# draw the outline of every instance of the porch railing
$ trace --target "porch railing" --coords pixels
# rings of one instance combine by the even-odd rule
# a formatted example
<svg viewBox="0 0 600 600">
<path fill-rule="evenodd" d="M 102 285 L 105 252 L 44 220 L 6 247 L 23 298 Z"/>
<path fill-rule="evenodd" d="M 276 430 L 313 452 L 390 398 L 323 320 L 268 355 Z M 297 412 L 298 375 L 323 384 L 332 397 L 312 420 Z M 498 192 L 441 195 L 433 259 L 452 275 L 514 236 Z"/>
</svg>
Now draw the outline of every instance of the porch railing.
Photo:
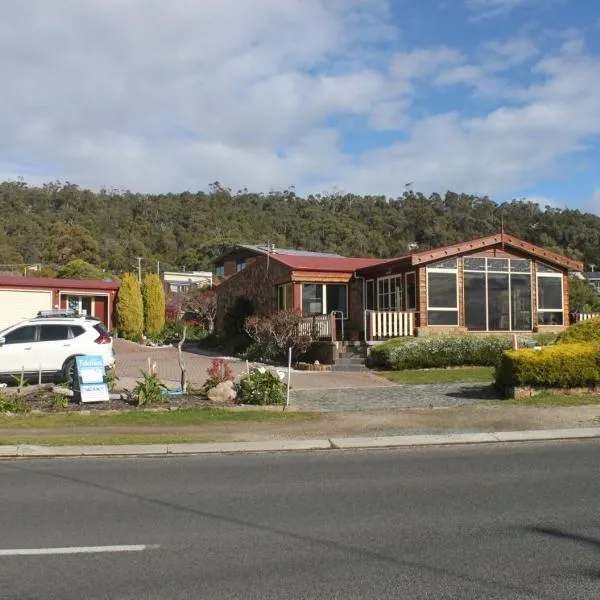
<svg viewBox="0 0 600 600">
<path fill-rule="evenodd" d="M 332 338 L 332 317 L 329 315 L 316 315 L 309 317 L 304 317 L 299 324 L 299 335 L 304 336 L 313 336 L 317 338 Z"/>
<path fill-rule="evenodd" d="M 377 311 L 367 310 L 365 313 L 365 329 L 367 341 L 398 337 L 414 336 L 415 328 L 415 312 L 385 311 Z"/>
<path fill-rule="evenodd" d="M 575 322 L 578 322 L 588 320 L 593 318 L 600 317 L 600 313 L 574 313 L 573 317 Z"/>
</svg>

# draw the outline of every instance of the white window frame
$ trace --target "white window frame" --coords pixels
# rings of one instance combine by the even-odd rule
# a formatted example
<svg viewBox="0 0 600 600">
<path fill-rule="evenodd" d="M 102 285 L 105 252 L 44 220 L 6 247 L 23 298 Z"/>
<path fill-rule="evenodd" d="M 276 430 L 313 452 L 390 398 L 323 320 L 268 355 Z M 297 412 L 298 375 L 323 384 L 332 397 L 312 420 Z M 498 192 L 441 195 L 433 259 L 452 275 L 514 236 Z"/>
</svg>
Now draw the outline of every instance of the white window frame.
<svg viewBox="0 0 600 600">
<path fill-rule="evenodd" d="M 551 267 L 542 262 L 538 261 L 536 264 L 536 293 L 537 317 L 537 325 L 543 327 L 548 325 L 539 322 L 539 317 L 540 313 L 560 313 L 562 317 L 562 326 L 565 326 L 564 309 L 564 278 L 562 272 Z M 546 278 L 560 278 L 561 286 L 561 309 L 541 309 L 539 305 L 540 303 L 539 280 L 540 277 Z M 553 272 L 540 272 L 537 267 L 541 264 L 547 268 L 553 269 Z"/>
<path fill-rule="evenodd" d="M 375 288 L 377 311 L 397 312 L 402 312 L 402 303 L 404 295 L 404 279 L 401 273 L 377 278 L 376 283 L 376 290 Z M 396 309 L 383 308 L 380 300 L 382 296 L 388 296 L 390 299 L 392 295 L 389 291 L 389 281 L 393 279 L 397 280 L 396 285 L 400 282 L 400 292 L 399 305 Z M 388 291 L 380 294 L 380 284 L 388 280 Z"/>
<path fill-rule="evenodd" d="M 485 301 L 486 323 L 486 329 L 481 331 L 491 332 L 503 332 L 524 331 L 512 329 L 512 286 L 511 275 L 529 275 L 531 282 L 530 307 L 532 318 L 532 330 L 533 328 L 533 282 L 532 265 L 533 261 L 531 259 L 515 258 L 471 256 L 467 256 L 463 258 L 476 258 L 484 260 L 485 270 L 477 270 L 465 268 L 463 259 L 463 314 L 465 310 L 465 282 L 464 273 L 481 273 L 485 275 Z M 504 274 L 508 275 L 509 311 L 509 330 L 489 330 L 489 306 L 488 283 L 488 274 Z M 488 269 L 488 258 L 497 259 L 499 258 L 508 260 L 508 270 L 505 271 L 493 270 Z M 512 260 L 529 260 L 529 271 L 512 271 Z M 537 290 L 537 280 L 536 282 L 536 292 Z"/>
<path fill-rule="evenodd" d="M 454 327 L 459 326 L 460 322 L 459 305 L 459 296 L 458 273 L 459 266 L 458 259 L 456 259 L 456 268 L 443 268 L 432 266 L 433 267 L 426 266 L 427 300 L 427 320 L 428 326 L 435 327 Z M 446 274 L 450 273 L 454 273 L 456 280 L 456 306 L 451 308 L 449 307 L 430 307 L 429 300 L 430 291 L 429 278 L 429 273 L 442 273 Z M 429 325 L 429 311 L 452 312 L 456 312 L 457 316 L 456 324 L 444 325 Z"/>
<path fill-rule="evenodd" d="M 327 315 L 327 295 L 327 285 L 343 285 L 346 289 L 346 305 L 344 313 L 344 318 L 346 321 L 349 317 L 349 287 L 347 283 L 324 283 L 302 282 L 301 298 L 303 304 L 303 289 L 304 285 L 322 285 L 322 313 L 312 313 L 315 314 L 320 314 Z M 301 311 L 304 315 L 303 307 L 301 304 Z"/>
</svg>

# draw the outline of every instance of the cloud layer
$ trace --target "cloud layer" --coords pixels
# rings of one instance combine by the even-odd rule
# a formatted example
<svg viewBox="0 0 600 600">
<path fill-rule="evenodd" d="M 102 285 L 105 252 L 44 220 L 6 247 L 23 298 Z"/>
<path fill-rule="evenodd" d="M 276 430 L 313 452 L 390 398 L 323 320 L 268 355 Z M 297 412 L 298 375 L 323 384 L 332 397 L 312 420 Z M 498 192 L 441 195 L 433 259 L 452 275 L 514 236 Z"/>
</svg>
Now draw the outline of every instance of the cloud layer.
<svg viewBox="0 0 600 600">
<path fill-rule="evenodd" d="M 253 0 L 173 0 L 167 5 L 159 0 L 32 0 L 0 3 L 0 75 L 5 83 L 0 112 L 0 176 L 37 182 L 60 177 L 95 189 L 104 186 L 147 191 L 201 190 L 216 179 L 235 188 L 267 189 L 292 185 L 307 193 L 336 188 L 362 193 L 401 194 L 405 182 L 412 181 L 417 189 L 452 189 L 485 193 L 504 193 L 556 171 L 563 157 L 583 151 L 600 130 L 600 57 L 589 54 L 578 34 L 542 49 L 534 38 L 523 36 L 489 40 L 473 51 L 441 44 L 405 48 L 402 29 L 394 26 L 387 0 Z M 522 0 L 471 0 L 468 6 L 487 15 L 518 7 Z M 512 77 L 515 68 L 528 75 L 525 80 Z M 458 95 L 462 102 L 444 102 Z"/>
</svg>

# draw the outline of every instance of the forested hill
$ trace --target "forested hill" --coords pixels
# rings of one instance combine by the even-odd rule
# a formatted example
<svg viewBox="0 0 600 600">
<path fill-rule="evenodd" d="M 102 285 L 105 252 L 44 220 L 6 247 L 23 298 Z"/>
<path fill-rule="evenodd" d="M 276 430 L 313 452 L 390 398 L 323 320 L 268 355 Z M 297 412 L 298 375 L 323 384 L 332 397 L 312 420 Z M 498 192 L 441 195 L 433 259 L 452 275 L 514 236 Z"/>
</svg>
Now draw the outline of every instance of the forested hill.
<svg viewBox="0 0 600 600">
<path fill-rule="evenodd" d="M 153 268 L 157 259 L 163 268 L 210 268 L 212 259 L 233 243 L 274 243 L 277 247 L 302 248 L 315 251 L 335 251 L 345 255 L 386 257 L 408 253 L 409 245 L 424 249 L 482 236 L 499 231 L 502 216 L 507 232 L 523 239 L 600 266 L 600 217 L 575 210 L 543 209 L 534 203 L 518 201 L 498 204 L 487 198 L 448 192 L 443 196 L 407 192 L 395 199 L 347 194 L 297 197 L 293 190 L 260 194 L 243 190 L 235 193 L 217 184 L 211 185 L 209 193 L 160 194 L 156 195 L 105 191 L 94 193 L 71 184 L 48 184 L 41 187 L 30 187 L 23 182 L 0 183 L 0 264 L 37 263 L 60 265 L 78 257 L 116 273 L 132 270 L 139 255 L 147 268 Z"/>
</svg>

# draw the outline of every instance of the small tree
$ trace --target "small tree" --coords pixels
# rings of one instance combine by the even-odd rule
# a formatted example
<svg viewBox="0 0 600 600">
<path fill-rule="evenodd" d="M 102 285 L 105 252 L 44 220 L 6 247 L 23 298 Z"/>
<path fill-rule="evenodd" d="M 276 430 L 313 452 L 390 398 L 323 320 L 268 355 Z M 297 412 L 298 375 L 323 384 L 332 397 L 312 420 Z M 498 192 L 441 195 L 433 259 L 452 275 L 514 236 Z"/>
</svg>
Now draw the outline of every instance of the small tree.
<svg viewBox="0 0 600 600">
<path fill-rule="evenodd" d="M 194 313 L 207 324 L 209 333 L 213 333 L 215 320 L 217 311 L 217 298 L 216 291 L 211 288 L 205 288 L 193 287 L 186 293 L 186 297 L 183 306 L 185 310 Z"/>
<path fill-rule="evenodd" d="M 106 274 L 99 268 L 81 259 L 74 259 L 69 262 L 60 269 L 57 274 L 59 278 L 81 279 L 100 280 L 105 278 Z"/>
<path fill-rule="evenodd" d="M 124 274 L 117 298 L 116 309 L 116 322 L 119 335 L 124 338 L 137 341 L 143 336 L 144 320 L 143 303 L 140 285 L 137 278 L 131 274 Z"/>
<path fill-rule="evenodd" d="M 150 338 L 154 339 L 158 338 L 164 328 L 165 322 L 165 295 L 163 285 L 159 275 L 151 273 L 145 276 L 143 286 L 144 323 L 146 335 Z"/>
</svg>

